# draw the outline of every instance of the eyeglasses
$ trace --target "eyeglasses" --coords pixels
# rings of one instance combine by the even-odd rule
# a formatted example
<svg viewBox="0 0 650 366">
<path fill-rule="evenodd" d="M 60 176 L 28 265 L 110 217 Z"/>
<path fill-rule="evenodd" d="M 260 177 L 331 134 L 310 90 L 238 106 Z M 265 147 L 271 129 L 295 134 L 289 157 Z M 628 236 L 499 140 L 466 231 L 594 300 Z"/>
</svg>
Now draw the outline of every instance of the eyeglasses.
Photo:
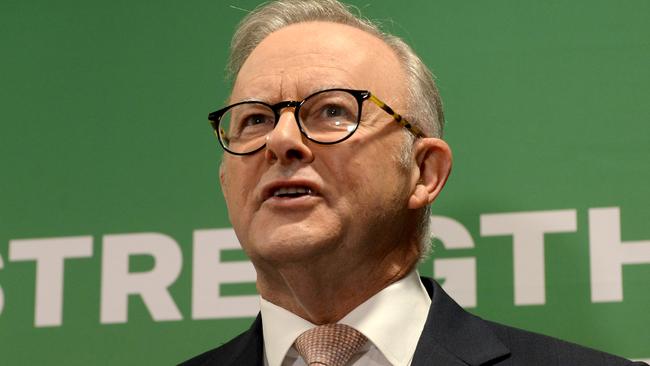
<svg viewBox="0 0 650 366">
<path fill-rule="evenodd" d="M 259 101 L 245 101 L 233 104 L 209 114 L 208 118 L 221 145 L 228 152 L 235 155 L 245 155 L 252 154 L 264 148 L 266 141 L 266 137 L 275 127 L 280 117 L 281 110 L 287 108 L 294 108 L 294 115 L 300 131 L 307 139 L 320 144 L 336 144 L 349 138 L 358 128 L 362 112 L 362 105 L 365 100 L 369 100 L 393 117 L 396 122 L 404 127 L 416 137 L 424 137 L 422 131 L 395 112 L 391 108 L 368 91 L 336 88 L 324 90 L 312 94 L 301 101 L 282 101 L 273 105 Z"/>
</svg>

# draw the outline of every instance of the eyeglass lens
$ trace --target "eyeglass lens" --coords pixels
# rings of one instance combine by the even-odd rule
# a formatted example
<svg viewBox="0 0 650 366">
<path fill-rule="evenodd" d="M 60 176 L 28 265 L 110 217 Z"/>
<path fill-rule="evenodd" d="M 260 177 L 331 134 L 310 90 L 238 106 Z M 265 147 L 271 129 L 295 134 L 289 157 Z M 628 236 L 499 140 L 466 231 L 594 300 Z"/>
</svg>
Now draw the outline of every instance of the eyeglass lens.
<svg viewBox="0 0 650 366">
<path fill-rule="evenodd" d="M 358 125 L 359 117 L 359 103 L 355 96 L 346 91 L 336 90 L 330 90 L 316 93 L 306 98 L 302 104 L 297 107 L 297 112 L 302 133 L 308 138 L 316 142 L 325 143 L 334 143 L 345 139 L 355 131 Z M 232 107 L 225 112 L 220 121 L 220 140 L 228 150 L 238 153 L 245 153 L 257 150 L 265 144 L 267 135 L 274 129 L 276 122 L 276 114 L 270 106 L 260 102 L 246 102 Z"/>
</svg>

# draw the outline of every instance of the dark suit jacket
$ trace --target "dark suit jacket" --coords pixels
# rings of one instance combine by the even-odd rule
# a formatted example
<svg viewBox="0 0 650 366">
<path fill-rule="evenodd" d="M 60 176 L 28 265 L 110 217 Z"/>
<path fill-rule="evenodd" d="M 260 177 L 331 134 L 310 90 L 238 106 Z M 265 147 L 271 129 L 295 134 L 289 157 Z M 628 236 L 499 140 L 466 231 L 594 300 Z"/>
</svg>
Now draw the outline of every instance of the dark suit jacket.
<svg viewBox="0 0 650 366">
<path fill-rule="evenodd" d="M 424 285 L 432 299 L 432 303 L 425 326 L 416 349 L 412 366 L 490 365 L 509 366 L 600 366 L 647 365 L 643 363 L 634 363 L 618 357 L 545 336 L 487 321 L 468 313 L 446 294 L 442 288 L 432 279 L 422 278 Z M 263 336 L 261 316 L 258 315 L 250 329 L 227 343 L 181 364 L 185 366 L 264 366 Z"/>
</svg>

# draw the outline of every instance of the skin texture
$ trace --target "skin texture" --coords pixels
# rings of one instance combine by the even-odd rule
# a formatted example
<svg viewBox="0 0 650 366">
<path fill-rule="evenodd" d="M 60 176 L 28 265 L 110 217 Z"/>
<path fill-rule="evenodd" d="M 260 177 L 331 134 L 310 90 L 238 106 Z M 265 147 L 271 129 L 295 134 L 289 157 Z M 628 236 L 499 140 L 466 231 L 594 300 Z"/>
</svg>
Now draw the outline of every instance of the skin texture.
<svg viewBox="0 0 650 366">
<path fill-rule="evenodd" d="M 316 324 L 334 323 L 361 303 L 391 283 L 405 276 L 417 262 L 419 253 L 417 239 L 418 210 L 433 201 L 444 185 L 451 167 L 451 154 L 446 142 L 433 138 L 416 139 L 412 159 L 408 166 L 399 163 L 400 146 L 406 141 L 403 128 L 393 122 L 392 118 L 371 103 L 365 102 L 360 127 L 350 139 L 335 145 L 320 145 L 307 140 L 300 133 L 291 108 L 283 110 L 277 126 L 268 136 L 266 149 L 249 156 L 224 155 L 220 177 L 231 221 L 242 246 L 256 268 L 258 290 L 264 298 Z M 271 34 L 253 51 L 240 70 L 231 95 L 231 102 L 252 99 L 275 103 L 284 100 L 300 100 L 318 90 L 335 87 L 369 90 L 398 111 L 404 111 L 407 106 L 405 76 L 393 51 L 378 38 L 353 27 L 325 22 L 309 22 L 288 26 Z M 269 186 L 309 186 L 315 194 L 295 199 L 268 199 Z"/>
</svg>

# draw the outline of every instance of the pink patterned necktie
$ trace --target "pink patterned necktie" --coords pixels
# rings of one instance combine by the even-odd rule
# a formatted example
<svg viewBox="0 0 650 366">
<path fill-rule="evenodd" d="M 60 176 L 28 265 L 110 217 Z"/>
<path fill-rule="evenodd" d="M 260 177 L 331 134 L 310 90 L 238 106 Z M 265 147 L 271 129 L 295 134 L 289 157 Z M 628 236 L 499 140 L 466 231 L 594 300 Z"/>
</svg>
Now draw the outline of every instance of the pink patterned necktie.
<svg viewBox="0 0 650 366">
<path fill-rule="evenodd" d="M 318 326 L 303 333 L 296 339 L 295 344 L 296 349 L 308 365 L 344 366 L 362 345 L 366 342 L 367 338 L 362 334 L 353 328 L 343 324 L 325 324 L 327 325 Z"/>
</svg>

